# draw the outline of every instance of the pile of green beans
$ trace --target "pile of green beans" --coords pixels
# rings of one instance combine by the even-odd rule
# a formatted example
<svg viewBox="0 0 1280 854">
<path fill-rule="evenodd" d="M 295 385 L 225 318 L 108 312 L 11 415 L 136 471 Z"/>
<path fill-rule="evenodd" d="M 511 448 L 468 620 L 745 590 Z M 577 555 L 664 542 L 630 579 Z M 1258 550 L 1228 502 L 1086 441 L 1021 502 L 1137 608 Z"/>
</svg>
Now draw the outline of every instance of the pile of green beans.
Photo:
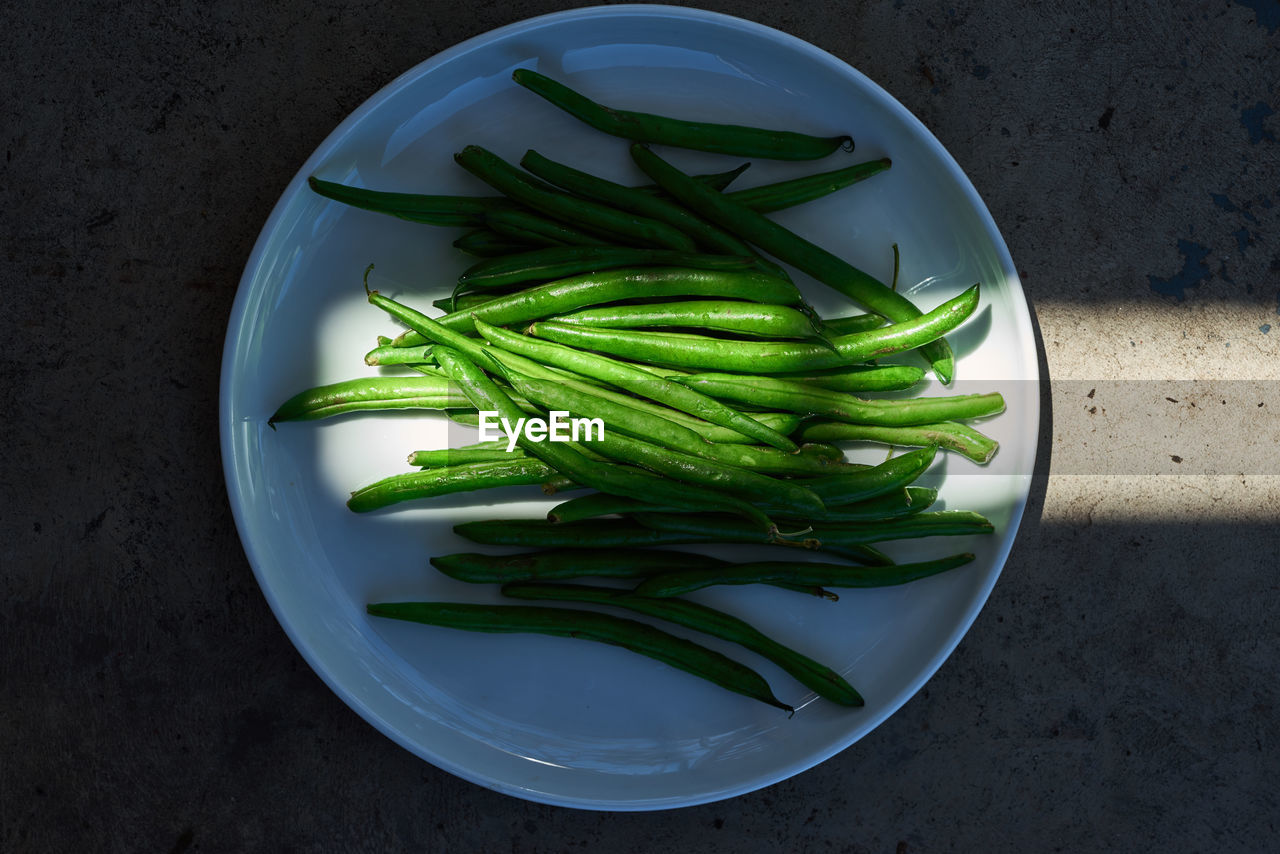
<svg viewBox="0 0 1280 854">
<path fill-rule="evenodd" d="M 469 631 L 537 633 L 591 639 L 643 654 L 780 709 L 791 711 L 759 672 L 702 642 L 594 608 L 620 609 L 759 654 L 817 696 L 851 708 L 865 701 L 844 675 L 760 633 L 738 617 L 682 597 L 713 585 L 758 584 L 835 601 L 832 590 L 906 584 L 961 567 L 975 558 L 967 548 L 909 564 L 893 560 L 893 542 L 941 537 L 969 539 L 992 533 L 992 523 L 975 512 L 935 508 L 939 490 L 919 483 L 945 452 L 985 464 L 998 446 L 970 423 L 1004 411 L 1000 394 L 909 397 L 929 369 L 950 383 L 955 363 L 944 337 L 972 316 L 980 303 L 977 285 L 925 312 L 897 291 L 896 279 L 888 286 L 766 216 L 868 180 L 892 167 L 888 157 L 816 171 L 749 189 L 728 191 L 747 164 L 710 175 L 688 176 L 648 145 L 793 161 L 827 158 L 853 143 L 839 128 L 781 131 L 616 110 L 530 69 L 518 69 L 514 81 L 597 130 L 629 140 L 632 158 L 655 185 L 620 184 L 527 150 L 517 166 L 481 145 L 468 145 L 454 158 L 490 195 L 450 196 L 350 187 L 312 176 L 310 186 L 318 195 L 355 208 L 432 226 L 464 229 L 452 245 L 481 259 L 438 288 L 432 314 L 370 288 L 365 270 L 367 301 L 402 325 L 363 356 L 380 373 L 307 389 L 282 402 L 268 425 L 384 410 L 428 410 L 462 424 L 477 424 L 485 411 L 510 421 L 557 412 L 600 422 L 602 432 L 572 441 L 543 441 L 531 433 L 462 447 L 412 450 L 407 471 L 388 474 L 352 491 L 347 507 L 360 514 L 455 493 L 497 488 L 558 494 L 544 518 L 498 518 L 457 523 L 454 533 L 478 544 L 534 549 L 518 554 L 454 553 L 429 558 L 438 573 L 472 584 L 496 586 L 509 598 L 569 603 L 580 607 L 416 601 L 369 604 L 368 614 Z M 778 262 L 792 266 L 853 299 L 867 314 L 820 318 Z M 914 448 L 871 466 L 846 459 L 844 441 Z M 742 562 L 670 548 L 728 544 L 766 550 L 768 558 Z M 607 579 L 611 587 L 564 583 L 586 578 Z"/>
</svg>

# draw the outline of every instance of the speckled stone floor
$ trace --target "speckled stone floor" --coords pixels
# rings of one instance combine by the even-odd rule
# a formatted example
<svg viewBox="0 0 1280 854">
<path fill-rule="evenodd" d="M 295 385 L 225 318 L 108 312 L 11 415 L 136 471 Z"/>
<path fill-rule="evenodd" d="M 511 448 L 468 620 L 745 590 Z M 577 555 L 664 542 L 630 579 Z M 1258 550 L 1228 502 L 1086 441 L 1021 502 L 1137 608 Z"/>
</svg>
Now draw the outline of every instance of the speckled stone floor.
<svg viewBox="0 0 1280 854">
<path fill-rule="evenodd" d="M 806 39 L 857 67 L 918 115 L 968 172 L 1005 235 L 1035 315 L 1046 383 L 1040 457 L 1026 516 L 1003 576 L 972 630 L 929 685 L 888 722 L 846 752 L 791 780 L 731 801 L 657 814 L 596 814 L 525 803 L 453 778 L 396 747 L 343 705 L 309 669 L 272 618 L 236 538 L 219 463 L 216 412 L 221 341 L 240 272 L 265 217 L 295 169 L 343 117 L 397 74 L 456 41 L 566 4 L 367 3 L 41 4 L 18 0 L 0 10 L 4 280 L 0 545 L 0 851 L 653 851 L 1262 851 L 1276 848 L 1277 707 L 1280 385 L 1280 118 L 1280 5 L 1272 0 L 1094 3 L 714 2 L 706 8 L 744 16 Z"/>
</svg>

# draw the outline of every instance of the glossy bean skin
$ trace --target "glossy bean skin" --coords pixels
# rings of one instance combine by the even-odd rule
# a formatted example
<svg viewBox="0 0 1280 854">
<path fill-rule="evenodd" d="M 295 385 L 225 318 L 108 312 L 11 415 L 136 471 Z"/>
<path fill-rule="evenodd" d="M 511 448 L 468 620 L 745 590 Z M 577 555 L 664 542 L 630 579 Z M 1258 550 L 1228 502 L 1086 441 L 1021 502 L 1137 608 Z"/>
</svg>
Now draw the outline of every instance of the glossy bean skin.
<svg viewBox="0 0 1280 854">
<path fill-rule="evenodd" d="M 501 288 L 545 282 L 581 274 L 623 267 L 680 267 L 717 270 L 748 270 L 753 264 L 751 257 L 686 252 L 638 247 L 606 246 L 562 246 L 532 250 L 498 258 L 487 259 L 471 266 L 459 276 L 459 283 L 478 289 Z"/>
<path fill-rule="evenodd" d="M 856 707 L 864 705 L 864 700 L 846 680 L 830 668 L 768 637 L 743 620 L 721 611 L 694 602 L 672 598 L 656 599 L 634 596 L 627 591 L 573 584 L 528 583 L 508 583 L 502 587 L 502 595 L 526 600 L 545 601 L 563 601 L 604 605 L 626 609 L 677 624 L 742 646 L 770 660 L 818 695 L 844 706 Z"/>
<path fill-rule="evenodd" d="M 685 483 L 679 484 L 640 472 L 628 466 L 592 461 L 574 448 L 573 443 L 534 442 L 523 433 L 516 439 L 519 446 L 530 455 L 542 460 L 573 481 L 605 492 L 636 497 L 658 496 L 662 502 L 694 510 L 703 505 L 744 516 L 749 525 L 767 531 L 777 530 L 768 516 L 744 501 Z M 494 412 L 514 424 L 523 414 L 514 401 L 474 364 L 450 347 L 439 347 L 436 354 L 441 366 L 462 389 L 477 410 Z"/>
<path fill-rule="evenodd" d="M 1003 412 L 1005 407 L 1004 397 L 997 392 L 935 397 L 919 397 L 889 400 L 865 398 L 842 392 L 806 386 L 802 383 L 763 377 L 752 380 L 724 379 L 695 379 L 680 377 L 675 380 L 715 398 L 820 416 L 842 421 L 890 427 L 912 426 L 952 420 L 985 417 Z"/>
<path fill-rule="evenodd" d="M 612 207 L 573 197 L 529 178 L 527 174 L 480 146 L 469 145 L 455 155 L 455 161 L 473 174 L 513 200 L 527 206 L 538 213 L 550 216 L 580 230 L 604 236 L 611 241 L 633 242 L 645 246 L 654 246 L 692 252 L 696 247 L 692 239 L 668 224 L 648 218 L 629 214 Z"/>
<path fill-rule="evenodd" d="M 498 633 L 534 633 L 591 640 L 616 646 L 650 657 L 731 690 L 789 712 L 794 710 L 776 698 L 763 677 L 735 660 L 682 638 L 671 635 L 645 623 L 595 612 L 575 609 L 514 605 L 490 605 L 436 602 L 369 603 L 366 611 L 371 615 L 471 631 Z"/>
<path fill-rule="evenodd" d="M 804 339 L 819 337 L 819 332 L 807 315 L 791 307 L 733 300 L 692 300 L 678 302 L 619 305 L 586 309 L 550 318 L 557 323 L 576 323 L 596 328 L 634 328 L 673 327 L 706 330 L 760 338 L 781 338 Z"/>
<path fill-rule="evenodd" d="M 652 576 L 639 584 L 634 592 L 637 596 L 657 598 L 673 597 L 710 586 L 764 583 L 783 581 L 795 584 L 812 584 L 825 587 L 848 588 L 874 588 L 900 585 L 951 570 L 971 562 L 975 557 L 970 553 L 962 553 L 942 558 L 914 563 L 885 566 L 855 566 L 809 562 L 766 562 L 738 564 L 726 569 L 719 567 L 676 571 L 669 574 Z"/>
<path fill-rule="evenodd" d="M 908 485 L 920 477 L 932 465 L 937 453 L 937 446 L 929 446 L 893 457 L 875 466 L 856 472 L 811 478 L 805 483 L 831 507 L 838 507 L 872 499 L 892 492 Z"/>
<path fill-rule="evenodd" d="M 845 368 L 837 368 L 820 371 L 772 374 L 773 377 L 837 391 L 856 392 L 907 390 L 923 380 L 925 371 L 913 365 L 856 365 Z"/>
<path fill-rule="evenodd" d="M 539 484 L 562 481 L 555 469 L 538 460 L 527 457 L 514 457 L 507 460 L 495 460 L 452 465 L 398 474 L 377 481 L 353 492 L 347 503 L 348 508 L 356 512 L 368 512 L 402 502 L 495 487 Z"/>
<path fill-rule="evenodd" d="M 476 327 L 485 340 L 497 347 L 537 361 L 610 383 L 617 387 L 718 425 L 732 429 L 761 442 L 788 452 L 797 450 L 798 445 L 777 431 L 709 397 L 670 380 L 636 368 L 622 362 L 502 330 L 481 320 L 476 322 Z"/>
<path fill-rule="evenodd" d="M 443 327 L 474 335 L 473 319 L 477 318 L 498 326 L 521 323 L 573 311 L 593 305 L 637 298 L 710 297 L 732 297 L 744 300 L 783 305 L 799 303 L 800 296 L 793 283 L 756 271 L 699 270 L 684 268 L 622 268 L 566 278 L 494 298 L 468 312 L 448 315 L 437 320 Z M 403 335 L 396 339 L 395 346 L 419 346 L 427 342 L 415 336 Z"/>
<path fill-rule="evenodd" d="M 380 191 L 349 186 L 312 177 L 307 178 L 310 188 L 319 195 L 347 205 L 400 218 L 408 221 L 441 226 L 483 226 L 486 213 L 497 210 L 508 210 L 515 207 L 511 201 L 502 197 L 475 197 L 444 195 L 427 195 Z"/>
<path fill-rule="evenodd" d="M 530 69 L 520 68 L 512 72 L 514 80 L 582 121 L 603 132 L 626 139 L 739 156 L 786 160 L 809 160 L 824 157 L 843 147 L 852 148 L 852 139 L 847 135 L 821 137 L 789 131 L 772 130 L 736 125 L 716 124 L 672 118 L 640 112 L 612 109 L 595 102 L 563 84 Z"/>
<path fill-rule="evenodd" d="M 822 318 L 821 324 L 825 332 L 831 336 L 836 336 L 873 330 L 885 324 L 887 320 L 882 316 L 871 312 L 837 318 Z"/>
<path fill-rule="evenodd" d="M 922 313 L 911 301 L 865 272 L 762 215 L 701 186 L 642 145 L 632 145 L 632 158 L 650 177 L 695 211 L 778 259 L 799 269 L 847 296 L 866 309 L 896 322 L 910 321 Z M 941 381 L 949 384 L 954 376 L 954 357 L 944 339 L 934 339 L 921 349 Z"/>
<path fill-rule="evenodd" d="M 937 422 L 903 427 L 880 426 L 829 421 L 816 421 L 798 428 L 799 436 L 817 441 L 860 441 L 907 447 L 933 445 L 958 453 L 979 464 L 985 464 L 993 458 L 999 447 L 997 442 L 969 425 L 954 421 Z"/>
<path fill-rule="evenodd" d="M 505 441 L 501 440 L 471 447 L 413 451 L 408 455 L 408 465 L 423 468 L 435 468 L 481 462 L 503 461 L 529 457 L 519 449 L 507 451 Z"/>
<path fill-rule="evenodd" d="M 800 177 L 746 189 L 725 193 L 725 198 L 759 213 L 767 213 L 795 206 L 825 196 L 887 170 L 892 166 L 889 158 L 881 158 L 835 170 Z"/>
<path fill-rule="evenodd" d="M 811 371 L 851 366 L 875 358 L 916 348 L 923 342 L 933 340 L 958 326 L 974 312 L 978 301 L 978 290 L 976 286 L 929 312 L 902 323 L 828 339 L 821 344 L 802 341 L 733 341 L 693 334 L 602 329 L 545 321 L 532 325 L 532 334 L 566 345 L 580 347 L 611 355 L 678 367 L 730 372 L 773 373 Z"/>
<path fill-rule="evenodd" d="M 423 408 L 430 409 L 444 409 L 470 405 L 460 388 L 444 379 L 422 376 L 366 377 L 318 386 L 299 393 L 286 400 L 268 420 L 269 426 L 281 421 L 314 420 L 359 411 Z"/>
</svg>

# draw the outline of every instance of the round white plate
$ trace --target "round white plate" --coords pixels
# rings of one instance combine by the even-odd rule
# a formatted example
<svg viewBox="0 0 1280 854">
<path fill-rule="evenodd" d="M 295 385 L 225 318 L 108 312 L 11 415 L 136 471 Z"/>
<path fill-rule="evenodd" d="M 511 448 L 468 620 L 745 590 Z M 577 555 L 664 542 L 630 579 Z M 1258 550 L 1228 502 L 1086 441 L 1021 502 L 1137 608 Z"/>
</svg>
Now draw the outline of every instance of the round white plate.
<svg viewBox="0 0 1280 854">
<path fill-rule="evenodd" d="M 521 22 L 472 39 L 417 66 L 378 92 L 338 127 L 300 169 L 268 219 L 244 272 L 230 321 L 221 380 L 221 439 L 230 499 L 247 555 L 275 615 L 306 660 L 344 701 L 387 736 L 440 768 L 495 790 L 538 801 L 587 808 L 637 810 L 691 805 L 744 793 L 797 774 L 853 744 L 899 708 L 936 670 L 966 632 L 995 582 L 1012 543 L 1029 488 L 1038 424 L 1036 357 L 1027 307 L 1004 242 L 972 185 L 932 135 L 895 100 L 852 68 L 803 41 L 754 23 L 698 10 L 661 6 L 614 6 L 569 11 Z M 322 200 L 305 186 L 309 175 L 375 188 L 432 193 L 489 193 L 450 159 L 465 144 L 478 143 L 515 162 L 527 148 L 616 179 L 640 183 L 621 140 L 595 133 L 509 80 L 514 67 L 535 67 L 615 106 L 723 121 L 854 135 L 858 151 L 807 164 L 755 163 L 737 187 L 888 155 L 892 170 L 834 196 L 776 215 L 781 221 L 887 281 L 892 269 L 891 243 L 902 247 L 902 287 L 927 310 L 979 280 L 984 286 L 981 312 L 951 339 L 958 352 L 959 390 L 1004 390 L 1010 410 L 982 427 L 1003 443 L 996 461 L 984 469 L 950 454 L 927 477 L 942 486 L 943 506 L 983 511 L 998 527 L 994 537 L 885 546 L 902 560 L 972 549 L 979 558 L 968 567 L 902 587 L 845 593 L 837 604 L 769 589 L 708 590 L 697 596 L 845 673 L 868 701 L 855 711 L 817 700 L 775 667 L 739 650 L 798 711 L 793 717 L 621 649 L 560 638 L 467 633 L 369 618 L 365 603 L 414 599 L 497 601 L 494 591 L 445 579 L 426 563 L 432 554 L 485 549 L 453 535 L 450 525 L 468 519 L 541 515 L 552 502 L 530 489 L 492 491 L 359 516 L 343 506 L 351 489 L 404 469 L 408 451 L 462 443 L 435 414 L 370 414 L 269 428 L 265 422 L 279 403 L 302 388 L 366 374 L 361 356 L 396 325 L 364 301 L 360 274 L 374 261 L 373 286 L 408 303 L 427 307 L 471 260 L 450 246 L 459 230 L 416 225 Z M 735 159 L 668 150 L 673 162 L 692 170 L 728 168 Z M 824 311 L 852 311 L 845 300 L 801 276 L 797 279 Z"/>
</svg>

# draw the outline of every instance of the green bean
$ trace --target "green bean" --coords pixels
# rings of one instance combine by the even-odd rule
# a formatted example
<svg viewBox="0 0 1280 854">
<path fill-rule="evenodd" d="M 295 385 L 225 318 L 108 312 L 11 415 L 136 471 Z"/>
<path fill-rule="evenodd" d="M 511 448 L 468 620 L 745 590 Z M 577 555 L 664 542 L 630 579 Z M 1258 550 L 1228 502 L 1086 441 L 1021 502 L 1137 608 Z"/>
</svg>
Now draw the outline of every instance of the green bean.
<svg viewBox="0 0 1280 854">
<path fill-rule="evenodd" d="M 431 352 L 433 345 L 428 344 L 411 347 L 402 347 L 391 345 L 382 345 L 366 353 L 364 361 L 367 366 L 380 366 L 413 365 L 428 363 L 432 360 Z"/>
<path fill-rule="evenodd" d="M 864 313 L 844 317 L 821 320 L 821 325 L 826 333 L 832 336 L 836 336 L 873 330 L 884 325 L 886 321 L 883 316 L 873 313 Z"/>
<path fill-rule="evenodd" d="M 311 175 L 308 179 L 309 187 L 321 196 L 358 208 L 390 215 L 413 222 L 444 226 L 479 226 L 484 224 L 484 215 L 490 211 L 511 209 L 515 205 L 504 197 L 477 197 L 438 195 L 423 195 L 380 191 L 354 187 L 319 179 Z"/>
<path fill-rule="evenodd" d="M 610 383 L 618 387 L 718 425 L 728 428 L 785 451 L 795 451 L 798 446 L 776 430 L 704 395 L 677 383 L 613 360 L 499 329 L 480 320 L 476 325 L 482 336 L 494 346 L 538 361 Z"/>
<path fill-rule="evenodd" d="M 499 556 L 471 553 L 456 554 L 433 557 L 430 563 L 444 574 L 461 581 L 472 583 L 498 583 L 571 579 L 591 576 L 633 579 L 681 568 L 727 565 L 726 561 L 704 555 L 666 550 L 636 551 L 622 552 L 612 549 L 577 548 L 545 551 Z M 838 598 L 828 591 L 813 587 L 780 583 L 778 587 L 830 599 Z"/>
<path fill-rule="evenodd" d="M 753 263 L 751 257 L 682 252 L 674 250 L 616 246 L 560 246 L 526 251 L 503 257 L 484 260 L 470 267 L 459 276 L 459 283 L 485 289 L 543 282 L 580 274 L 621 267 L 655 266 L 721 270 L 741 270 L 750 268 Z"/>
<path fill-rule="evenodd" d="M 647 578 L 636 587 L 633 595 L 658 599 L 676 596 L 709 586 L 727 584 L 734 585 L 781 581 L 799 584 L 812 584 L 826 587 L 871 588 L 901 585 L 947 571 L 971 562 L 975 556 L 970 553 L 961 553 L 939 559 L 887 566 L 857 566 L 804 562 L 766 562 L 739 564 L 727 569 L 719 567 L 683 570 Z"/>
<path fill-rule="evenodd" d="M 922 312 L 906 298 L 869 275 L 775 222 L 700 185 L 641 145 L 632 145 L 631 150 L 634 160 L 649 176 L 696 212 L 754 244 L 783 262 L 790 264 L 849 297 L 867 309 L 897 322 L 909 321 L 919 316 Z M 954 358 L 944 339 L 936 339 L 927 344 L 922 351 L 941 381 L 950 384 L 954 374 Z"/>
<path fill-rule="evenodd" d="M 577 323 L 597 328 L 680 327 L 704 329 L 760 338 L 815 338 L 819 334 L 811 319 L 800 311 L 786 306 L 727 300 L 692 300 L 680 302 L 621 305 L 581 310 L 570 314 L 557 316 L 552 319 L 561 323 Z"/>
<path fill-rule="evenodd" d="M 928 424 L 939 421 L 984 417 L 1005 411 L 1003 396 L 996 392 L 936 397 L 922 397 L 891 400 L 861 398 L 847 393 L 811 387 L 800 383 L 768 377 L 736 379 L 694 379 L 680 377 L 675 380 L 712 397 L 814 415 L 823 415 L 840 421 L 896 427 Z"/>
<path fill-rule="evenodd" d="M 474 294 L 460 293 L 454 296 L 432 300 L 432 306 L 447 313 L 468 312 L 494 299 L 495 295 L 490 293 L 484 294 Z"/>
<path fill-rule="evenodd" d="M 699 245 L 708 250 L 739 256 L 754 256 L 753 250 L 733 235 L 695 215 L 686 208 L 666 198 L 659 197 L 600 178 L 551 160 L 530 149 L 521 160 L 521 165 L 535 175 L 576 195 L 622 210 L 669 224 L 689 236 Z"/>
<path fill-rule="evenodd" d="M 958 453 L 980 464 L 985 464 L 993 458 L 999 447 L 996 441 L 968 425 L 952 421 L 945 421 L 904 427 L 890 427 L 839 422 L 813 422 L 800 428 L 799 437 L 822 441 L 864 441 L 895 446 L 913 446 L 935 445 Z"/>
<path fill-rule="evenodd" d="M 875 466 L 854 472 L 809 478 L 805 483 L 833 508 L 871 499 L 897 490 L 916 480 L 931 466 L 936 456 L 937 446 L 929 446 L 893 457 Z"/>
<path fill-rule="evenodd" d="M 610 644 L 650 657 L 731 690 L 789 712 L 795 711 L 774 696 L 766 681 L 756 672 L 726 656 L 637 621 L 589 611 L 538 606 L 496 605 L 431 602 L 370 603 L 366 610 L 372 615 L 464 630 L 497 633 L 531 633 L 578 638 Z"/>
<path fill-rule="evenodd" d="M 607 240 L 582 230 L 531 211 L 519 210 L 490 212 L 485 218 L 485 225 L 501 237 L 524 246 L 554 247 L 559 246 L 610 246 Z"/>
<path fill-rule="evenodd" d="M 474 542 L 490 545 L 509 545 L 526 547 L 575 549 L 588 548 L 623 548 L 691 544 L 740 544 L 767 545 L 806 550 L 820 550 L 828 554 L 861 561 L 870 557 L 858 547 L 861 542 L 851 542 L 853 548 L 845 548 L 838 544 L 829 545 L 814 537 L 788 539 L 776 533 L 754 530 L 750 526 L 734 525 L 731 517 L 699 512 L 688 513 L 682 510 L 692 521 L 683 528 L 657 528 L 650 525 L 664 524 L 669 514 L 637 514 L 631 518 L 555 523 L 545 520 L 507 519 L 466 522 L 454 526 L 454 532 Z M 656 504 L 664 503 L 664 498 L 654 495 L 647 497 Z M 639 522 L 643 517 L 649 525 Z"/>
<path fill-rule="evenodd" d="M 750 167 L 750 162 L 745 162 L 733 169 L 717 173 L 693 175 L 694 179 L 707 186 L 718 191 L 725 190 L 738 177 Z M 634 187 L 637 189 L 652 194 L 669 197 L 665 190 L 655 184 L 647 184 Z"/>
<path fill-rule="evenodd" d="M 500 440 L 496 442 L 479 443 L 470 447 L 414 451 L 408 455 L 408 465 L 424 468 L 433 468 L 472 463 L 505 460 L 516 458 L 525 458 L 529 455 L 518 449 L 507 451 L 505 441 Z"/>
<path fill-rule="evenodd" d="M 634 579 L 669 571 L 674 568 L 692 568 L 728 565 L 726 561 L 706 555 L 666 550 L 630 551 L 624 552 L 614 549 L 575 548 L 523 553 L 512 555 L 492 555 L 477 553 L 459 553 L 430 557 L 430 564 L 448 577 L 470 583 L 502 583 L 528 581 L 547 581 L 593 577 Z"/>
<path fill-rule="evenodd" d="M 627 515 L 637 512 L 678 512 L 677 508 L 662 507 L 640 499 L 595 492 L 569 499 L 553 507 L 547 514 L 547 520 L 557 524 L 575 522 L 611 515 Z"/>
<path fill-rule="evenodd" d="M 772 374 L 777 378 L 833 390 L 849 392 L 864 391 L 886 391 L 910 389 L 924 379 L 924 371 L 915 365 L 855 365 L 850 367 L 829 369 L 818 371 Z"/>
<path fill-rule="evenodd" d="M 828 506 L 826 511 L 816 522 L 872 522 L 898 518 L 923 512 L 935 502 L 938 492 L 936 488 L 910 486 L 892 490 L 873 498 L 863 499 L 852 503 Z M 787 520 L 799 522 L 805 520 Z"/>
<path fill-rule="evenodd" d="M 644 526 L 632 519 L 555 523 L 544 520 L 516 519 L 500 519 L 459 523 L 453 527 L 454 532 L 467 539 L 480 544 L 574 549 L 595 548 L 611 548 L 727 542 L 739 542 L 751 544 L 770 544 L 806 548 L 817 547 L 791 541 L 780 541 L 775 535 L 753 530 L 740 539 L 719 539 L 713 536 L 656 529 Z M 648 496 L 653 502 L 663 501 L 657 496 Z M 735 537 L 743 532 L 734 531 Z M 646 496 L 636 496 L 643 501 Z"/>
<path fill-rule="evenodd" d="M 422 408 L 443 409 L 467 405 L 467 399 L 459 388 L 446 380 L 421 376 L 384 376 L 353 379 L 311 388 L 297 394 L 285 401 L 267 421 L 272 426 L 279 421 L 314 420 L 357 411 Z"/>
<path fill-rule="evenodd" d="M 689 509 L 698 509 L 703 505 L 742 515 L 752 524 L 769 531 L 777 530 L 768 516 L 744 501 L 692 485 L 681 484 L 642 473 L 632 468 L 589 460 L 573 447 L 573 443 L 558 443 L 534 441 L 522 432 L 516 441 L 527 453 L 542 460 L 573 481 L 602 491 L 631 496 L 659 497 L 661 501 Z M 499 417 L 515 423 L 523 414 L 513 400 L 476 366 L 450 347 L 440 347 L 436 353 L 441 365 L 461 387 L 477 410 L 497 412 Z"/>
<path fill-rule="evenodd" d="M 693 240 L 677 229 L 663 222 L 626 213 L 609 206 L 574 197 L 546 187 L 518 169 L 480 146 L 469 145 L 455 155 L 455 160 L 464 168 L 510 198 L 538 212 L 569 224 L 576 228 L 617 240 L 692 252 L 696 248 Z"/>
<path fill-rule="evenodd" d="M 548 600 L 607 605 L 626 609 L 683 626 L 742 646 L 770 660 L 818 695 L 842 705 L 855 707 L 864 705 L 863 699 L 849 683 L 836 672 L 812 659 L 773 640 L 739 618 L 694 602 L 676 599 L 647 599 L 632 595 L 627 591 L 583 585 L 535 583 L 509 583 L 502 587 L 503 595 L 521 599 L 543 601 Z"/>
<path fill-rule="evenodd" d="M 725 271 L 678 268 L 624 268 L 570 277 L 494 298 L 468 312 L 444 316 L 438 321 L 443 327 L 467 333 L 474 332 L 473 319 L 478 318 L 494 325 L 517 324 L 598 304 L 626 299 L 687 296 L 736 297 L 741 299 L 773 304 L 797 303 L 801 297 L 792 283 L 755 271 Z M 416 346 L 426 343 L 425 339 L 405 334 L 396 339 L 394 346 Z"/>
<path fill-rule="evenodd" d="M 521 68 L 512 72 L 514 80 L 597 130 L 626 139 L 740 156 L 788 160 L 807 160 L 821 158 L 844 146 L 852 150 L 852 139 L 847 135 L 820 137 L 793 132 L 676 119 L 646 113 L 613 109 L 594 102 L 564 85 L 530 69 Z"/>
<path fill-rule="evenodd" d="M 512 253 L 525 251 L 531 248 L 530 244 L 499 235 L 486 226 L 469 231 L 453 241 L 452 246 L 471 255 L 483 258 L 498 257 Z"/>
<path fill-rule="evenodd" d="M 993 532 L 992 524 L 980 514 L 968 511 L 944 510 L 925 512 L 904 517 L 874 522 L 823 522 L 816 524 L 805 535 L 805 547 L 826 550 L 895 540 L 942 536 L 986 535 Z M 741 523 L 737 518 L 714 514 L 694 513 L 675 514 L 637 513 L 631 517 L 637 523 L 665 534 L 721 537 L 720 542 L 743 542 L 744 537 L 761 535 Z"/>
<path fill-rule="evenodd" d="M 558 489 L 570 485 L 555 470 L 541 461 L 527 457 L 512 457 L 511 459 L 468 463 L 397 474 L 377 481 L 353 492 L 346 505 L 354 512 L 366 512 L 406 501 L 495 487 L 538 484 L 550 482 Z"/>
<path fill-rule="evenodd" d="M 915 347 L 925 340 L 932 340 L 957 326 L 970 316 L 978 304 L 977 285 L 930 312 L 903 323 L 829 339 L 821 344 L 802 341 L 732 341 L 693 334 L 602 329 L 544 321 L 533 325 L 531 333 L 557 343 L 589 349 L 612 355 L 686 368 L 767 373 L 810 371 L 846 366 Z"/>
<path fill-rule="evenodd" d="M 727 199 L 759 213 L 769 213 L 819 198 L 866 179 L 890 168 L 891 162 L 888 157 L 829 171 L 724 194 Z"/>
</svg>

